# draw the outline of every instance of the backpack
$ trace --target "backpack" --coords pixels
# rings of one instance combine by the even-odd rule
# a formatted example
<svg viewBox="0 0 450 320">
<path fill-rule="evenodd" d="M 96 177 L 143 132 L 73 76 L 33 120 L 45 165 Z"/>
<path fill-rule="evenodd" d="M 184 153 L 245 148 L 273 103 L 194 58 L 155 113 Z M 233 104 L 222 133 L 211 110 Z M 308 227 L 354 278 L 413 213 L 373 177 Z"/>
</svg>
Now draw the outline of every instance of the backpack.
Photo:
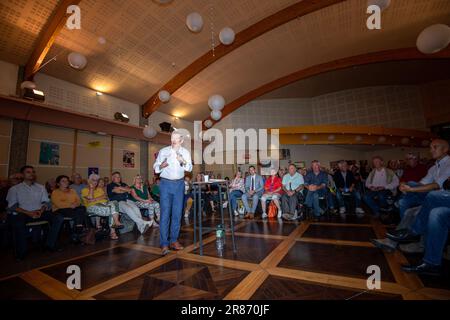
<svg viewBox="0 0 450 320">
<path fill-rule="evenodd" d="M 274 202 L 275 201 L 271 201 L 268 207 L 268 216 L 269 218 L 273 218 L 277 216 L 278 213 L 278 209 Z"/>
</svg>

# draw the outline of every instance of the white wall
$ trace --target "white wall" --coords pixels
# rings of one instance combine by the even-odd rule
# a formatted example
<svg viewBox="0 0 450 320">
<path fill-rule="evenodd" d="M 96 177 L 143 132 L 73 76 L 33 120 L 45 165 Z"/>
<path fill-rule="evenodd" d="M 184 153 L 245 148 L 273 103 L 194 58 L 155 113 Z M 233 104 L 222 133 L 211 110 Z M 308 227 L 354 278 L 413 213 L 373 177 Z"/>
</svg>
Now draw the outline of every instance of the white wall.
<svg viewBox="0 0 450 320">
<path fill-rule="evenodd" d="M 275 128 L 291 126 L 336 124 L 357 125 L 368 125 L 388 127 L 418 129 L 426 130 L 426 125 L 424 115 L 420 90 L 419 86 L 380 86 L 355 89 L 336 92 L 312 98 L 288 99 L 255 100 L 243 106 L 226 117 L 214 127 L 219 129 L 232 128 Z"/>
<path fill-rule="evenodd" d="M 139 125 L 139 115 L 140 109 L 139 105 L 127 101 L 105 94 L 101 96 L 97 96 L 95 91 L 66 81 L 62 80 L 40 73 L 35 75 L 35 81 L 38 89 L 44 91 L 46 98 L 46 103 L 66 109 L 79 112 L 98 116 L 109 119 L 114 119 L 114 115 L 117 111 L 128 115 L 130 119 L 130 124 Z"/>
<path fill-rule="evenodd" d="M 18 76 L 18 71 L 19 67 L 17 65 L 6 62 L 0 60 L 0 94 L 5 95 L 16 95 L 16 87 Z"/>
</svg>

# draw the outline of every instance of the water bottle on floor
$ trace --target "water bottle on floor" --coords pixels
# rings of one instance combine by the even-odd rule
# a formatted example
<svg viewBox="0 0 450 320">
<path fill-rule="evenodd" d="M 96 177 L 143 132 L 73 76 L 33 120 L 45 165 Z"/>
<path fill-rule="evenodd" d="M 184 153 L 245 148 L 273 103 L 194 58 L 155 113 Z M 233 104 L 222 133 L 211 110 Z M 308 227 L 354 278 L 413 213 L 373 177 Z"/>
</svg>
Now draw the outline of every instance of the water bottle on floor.
<svg viewBox="0 0 450 320">
<path fill-rule="evenodd" d="M 218 252 L 219 256 L 223 256 L 223 252 L 225 243 L 225 232 L 222 224 L 218 224 L 216 228 L 216 248 Z"/>
</svg>

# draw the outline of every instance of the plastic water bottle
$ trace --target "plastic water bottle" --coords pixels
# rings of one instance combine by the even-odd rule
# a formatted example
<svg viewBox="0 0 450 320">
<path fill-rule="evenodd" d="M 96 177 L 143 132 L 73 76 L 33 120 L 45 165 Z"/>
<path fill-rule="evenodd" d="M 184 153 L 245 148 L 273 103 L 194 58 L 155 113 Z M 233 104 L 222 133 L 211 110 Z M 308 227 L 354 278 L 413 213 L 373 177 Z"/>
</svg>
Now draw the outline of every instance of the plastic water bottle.
<svg viewBox="0 0 450 320">
<path fill-rule="evenodd" d="M 216 248 L 219 254 L 219 256 L 222 256 L 225 243 L 225 232 L 223 226 L 224 225 L 218 224 L 216 228 Z"/>
</svg>

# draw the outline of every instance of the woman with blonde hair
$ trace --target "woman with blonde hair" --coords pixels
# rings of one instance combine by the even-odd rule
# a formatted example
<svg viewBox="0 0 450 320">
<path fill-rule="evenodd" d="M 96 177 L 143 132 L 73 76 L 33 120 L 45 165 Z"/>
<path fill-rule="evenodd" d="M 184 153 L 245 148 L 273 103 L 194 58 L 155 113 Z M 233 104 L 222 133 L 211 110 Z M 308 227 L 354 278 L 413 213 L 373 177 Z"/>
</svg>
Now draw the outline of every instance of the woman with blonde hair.
<svg viewBox="0 0 450 320">
<path fill-rule="evenodd" d="M 84 188 L 81 192 L 83 205 L 86 207 L 86 212 L 89 214 L 95 215 L 103 217 L 108 217 L 109 221 L 110 229 L 110 238 L 117 241 L 118 237 L 114 229 L 119 229 L 123 228 L 123 224 L 120 223 L 119 218 L 119 204 L 115 201 L 109 201 L 105 194 L 104 189 L 98 186 L 99 176 L 95 174 L 91 174 L 88 179 L 88 187 Z M 101 228 L 98 222 L 97 224 L 97 228 Z"/>
<path fill-rule="evenodd" d="M 132 188 L 131 186 L 131 195 L 130 200 L 134 202 L 136 206 L 140 209 L 147 209 L 149 214 L 151 224 L 154 228 L 159 226 L 154 217 L 156 216 L 157 220 L 159 220 L 160 214 L 160 208 L 159 203 L 152 198 L 148 191 L 148 189 L 143 183 L 142 177 L 139 174 L 134 177 Z"/>
</svg>

